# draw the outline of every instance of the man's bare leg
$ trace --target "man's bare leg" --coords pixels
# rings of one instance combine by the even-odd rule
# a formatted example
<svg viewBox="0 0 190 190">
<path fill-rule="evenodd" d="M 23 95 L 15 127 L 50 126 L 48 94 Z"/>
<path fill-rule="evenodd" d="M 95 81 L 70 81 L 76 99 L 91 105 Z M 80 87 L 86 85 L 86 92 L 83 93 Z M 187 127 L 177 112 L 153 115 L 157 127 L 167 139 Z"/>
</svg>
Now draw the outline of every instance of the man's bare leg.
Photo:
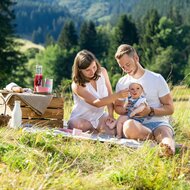
<svg viewBox="0 0 190 190">
<path fill-rule="evenodd" d="M 160 127 L 156 129 L 155 129 L 154 133 L 155 139 L 159 144 L 160 142 L 160 146 L 164 149 L 164 153 L 162 153 L 166 156 L 171 156 L 175 154 L 175 142 L 173 137 L 173 133 L 171 129 L 169 127 L 165 126 L 162 126 Z"/>
<path fill-rule="evenodd" d="M 128 119 L 128 120 L 124 122 L 123 128 L 123 132 L 126 138 L 143 140 L 151 139 L 153 138 L 152 135 L 152 131 L 148 128 L 144 126 L 139 122 L 132 119 Z"/>
</svg>

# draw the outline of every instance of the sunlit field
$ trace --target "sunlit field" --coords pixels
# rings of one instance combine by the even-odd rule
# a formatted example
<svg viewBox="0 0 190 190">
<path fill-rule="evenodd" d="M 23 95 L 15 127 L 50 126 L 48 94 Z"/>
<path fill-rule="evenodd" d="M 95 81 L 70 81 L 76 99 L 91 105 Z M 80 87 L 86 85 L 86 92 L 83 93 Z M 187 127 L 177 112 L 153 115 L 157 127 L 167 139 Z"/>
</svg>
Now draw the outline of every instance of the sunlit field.
<svg viewBox="0 0 190 190">
<path fill-rule="evenodd" d="M 9 129 L 3 126 L 0 130 L 0 189 L 7 190 L 14 189 L 24 189 L 28 190 L 39 189 L 56 189 L 60 190 L 65 189 L 73 190 L 94 189 L 107 189 L 111 190 L 136 189 L 147 189 L 188 190 L 190 186 L 190 154 L 189 149 L 182 149 L 178 148 L 175 156 L 170 158 L 160 157 L 160 150 L 158 146 L 152 148 L 149 142 L 145 142 L 143 147 L 138 149 L 134 149 L 112 144 L 67 138 L 60 136 L 55 136 L 50 133 L 31 133 Z M 172 92 L 174 98 L 175 112 L 170 119 L 174 126 L 176 135 L 175 136 L 177 144 L 183 144 L 190 147 L 190 103 L 189 99 L 190 95 L 190 90 L 186 87 L 175 87 Z M 64 107 L 64 119 L 68 120 L 72 107 L 72 100 L 70 95 L 66 99 Z"/>
</svg>

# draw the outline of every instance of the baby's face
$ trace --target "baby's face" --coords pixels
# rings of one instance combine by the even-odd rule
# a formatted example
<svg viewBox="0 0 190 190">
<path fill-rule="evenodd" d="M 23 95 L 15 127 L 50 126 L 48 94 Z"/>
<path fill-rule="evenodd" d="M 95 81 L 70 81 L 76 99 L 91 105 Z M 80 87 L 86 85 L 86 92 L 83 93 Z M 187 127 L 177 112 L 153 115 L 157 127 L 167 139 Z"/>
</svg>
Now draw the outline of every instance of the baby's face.
<svg viewBox="0 0 190 190">
<path fill-rule="evenodd" d="M 134 83 L 130 85 L 129 88 L 130 93 L 132 98 L 135 99 L 139 98 L 142 94 L 143 92 L 143 90 L 140 84 Z"/>
</svg>

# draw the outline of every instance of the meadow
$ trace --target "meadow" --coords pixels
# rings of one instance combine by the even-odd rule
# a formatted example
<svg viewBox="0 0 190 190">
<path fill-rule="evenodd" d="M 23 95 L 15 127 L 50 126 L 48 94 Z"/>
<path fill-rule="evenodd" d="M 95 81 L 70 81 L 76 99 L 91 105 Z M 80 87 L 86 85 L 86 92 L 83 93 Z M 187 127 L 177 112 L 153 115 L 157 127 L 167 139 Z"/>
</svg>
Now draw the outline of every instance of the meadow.
<svg viewBox="0 0 190 190">
<path fill-rule="evenodd" d="M 185 149 L 177 148 L 175 156 L 170 158 L 164 157 L 160 157 L 160 151 L 159 146 L 151 147 L 149 142 L 145 142 L 143 147 L 138 149 L 134 149 L 117 145 L 95 141 L 80 140 L 68 138 L 57 135 L 56 137 L 50 133 L 31 133 L 10 129 L 6 127 L 0 127 L 0 189 L 6 190 L 15 189 L 37 190 L 44 189 L 61 190 L 70 189 L 68 190 L 100 189 L 119 190 L 130 189 L 139 190 L 143 189 L 168 190 L 188 190 L 190 186 L 190 153 L 189 149 Z M 172 93 L 174 98 L 175 112 L 171 119 L 176 133 L 175 137 L 177 144 L 182 144 L 185 146 L 190 146 L 190 129 L 189 125 L 190 121 L 190 89 L 184 86 L 173 88 Z M 72 100 L 67 97 L 64 107 L 64 118 L 68 120 L 72 105 Z"/>
</svg>

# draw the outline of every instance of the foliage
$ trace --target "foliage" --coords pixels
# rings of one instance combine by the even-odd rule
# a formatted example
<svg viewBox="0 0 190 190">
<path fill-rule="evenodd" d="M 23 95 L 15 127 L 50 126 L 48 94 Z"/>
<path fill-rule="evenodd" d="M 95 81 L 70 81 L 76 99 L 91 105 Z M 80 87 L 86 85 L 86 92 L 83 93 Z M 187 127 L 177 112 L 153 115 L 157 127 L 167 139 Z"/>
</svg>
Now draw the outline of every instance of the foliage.
<svg viewBox="0 0 190 190">
<path fill-rule="evenodd" d="M 35 69 L 35 65 L 38 64 L 42 65 L 43 67 L 43 76 L 47 78 L 53 78 L 54 84 L 54 89 L 55 89 L 60 85 L 60 81 L 65 78 L 70 78 L 71 76 L 71 71 L 73 62 L 77 49 L 73 49 L 69 50 L 65 49 L 61 49 L 60 46 L 56 45 L 50 45 L 43 51 L 36 55 L 35 59 L 31 60 L 30 69 L 31 70 L 33 71 L 33 75 L 34 75 Z"/>
<path fill-rule="evenodd" d="M 84 21 L 81 27 L 79 38 L 79 43 L 80 49 L 86 49 L 92 52 L 96 55 L 96 54 L 98 47 L 97 32 L 95 26 L 95 24 L 91 21 Z"/>
<path fill-rule="evenodd" d="M 143 52 L 142 56 L 141 57 L 141 61 L 144 66 L 147 67 L 152 64 L 154 63 L 154 59 L 156 54 L 156 48 L 160 46 L 160 45 L 155 37 L 158 31 L 158 25 L 160 17 L 157 11 L 155 10 L 150 10 L 145 16 L 141 24 L 140 40 L 140 44 L 139 44 Z"/>
<path fill-rule="evenodd" d="M 137 28 L 136 28 L 135 24 L 131 21 L 130 20 L 127 15 L 121 15 L 118 19 L 118 21 L 116 25 L 112 35 L 111 36 L 108 59 L 109 64 L 107 66 L 109 70 L 110 70 L 112 74 L 116 74 L 121 71 L 116 62 L 114 58 L 115 53 L 118 46 L 125 43 L 132 45 L 138 42 Z"/>
<path fill-rule="evenodd" d="M 13 21 L 15 17 L 14 18 L 14 13 L 13 9 L 14 3 L 10 0 L 2 0 L 0 3 L 0 40 L 0 68 L 1 66 L 0 75 L 0 83 L 1 89 L 3 86 L 4 88 L 7 83 L 7 77 L 8 75 L 8 80 L 9 82 L 13 81 L 18 82 L 19 80 L 19 76 L 23 76 L 21 77 L 24 78 L 24 73 L 20 73 L 20 68 L 24 68 L 23 62 L 26 61 L 24 56 L 22 55 L 18 49 L 19 45 L 19 43 L 15 42 L 14 39 L 14 28 Z"/>
<path fill-rule="evenodd" d="M 66 21 L 62 30 L 59 36 L 58 41 L 59 46 L 63 49 L 65 49 L 69 50 L 74 47 L 78 44 L 78 38 L 74 24 L 74 22 L 72 21 Z"/>
</svg>

